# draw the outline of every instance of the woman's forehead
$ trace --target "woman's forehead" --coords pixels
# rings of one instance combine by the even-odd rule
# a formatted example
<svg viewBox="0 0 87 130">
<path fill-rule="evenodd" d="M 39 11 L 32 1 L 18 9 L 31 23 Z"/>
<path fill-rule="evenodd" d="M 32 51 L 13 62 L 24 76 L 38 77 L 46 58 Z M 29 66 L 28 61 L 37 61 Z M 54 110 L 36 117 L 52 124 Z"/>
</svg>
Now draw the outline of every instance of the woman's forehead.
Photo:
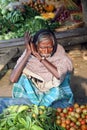
<svg viewBox="0 0 87 130">
<path fill-rule="evenodd" d="M 45 41 L 46 42 L 53 41 L 52 37 L 43 37 L 39 39 L 39 42 Z"/>
<path fill-rule="evenodd" d="M 44 40 L 39 42 L 38 45 L 41 46 L 47 46 L 45 45 L 53 46 L 53 42 L 52 39 L 44 39 Z"/>
</svg>

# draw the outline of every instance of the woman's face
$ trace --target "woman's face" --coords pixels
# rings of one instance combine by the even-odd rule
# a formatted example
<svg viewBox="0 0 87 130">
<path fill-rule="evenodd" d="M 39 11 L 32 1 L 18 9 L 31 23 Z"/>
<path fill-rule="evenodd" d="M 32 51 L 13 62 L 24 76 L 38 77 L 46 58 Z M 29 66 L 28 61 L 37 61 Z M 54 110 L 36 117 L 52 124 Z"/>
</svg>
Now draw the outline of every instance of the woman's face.
<svg viewBox="0 0 87 130">
<path fill-rule="evenodd" d="M 39 44 L 38 42 L 37 49 L 38 53 L 43 57 L 47 57 L 46 58 L 51 56 L 53 49 L 53 41 L 50 39 L 45 39 L 45 40 L 40 42 Z"/>
</svg>

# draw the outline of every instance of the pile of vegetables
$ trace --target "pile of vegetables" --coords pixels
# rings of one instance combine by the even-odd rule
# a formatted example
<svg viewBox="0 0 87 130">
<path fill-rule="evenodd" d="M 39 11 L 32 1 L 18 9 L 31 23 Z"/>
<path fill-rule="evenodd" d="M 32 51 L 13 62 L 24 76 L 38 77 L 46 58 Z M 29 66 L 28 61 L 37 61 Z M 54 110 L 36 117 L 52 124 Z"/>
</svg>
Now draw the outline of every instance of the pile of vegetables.
<svg viewBox="0 0 87 130">
<path fill-rule="evenodd" d="M 55 109 L 56 108 L 41 106 L 33 105 L 27 106 L 29 105 L 19 105 L 9 106 L 8 108 L 4 109 L 2 113 L 0 115 L 0 130 L 87 130 L 87 104 L 83 105 L 80 105 L 76 103 L 71 107 L 63 108 L 59 108 L 59 107 Z"/>
<path fill-rule="evenodd" d="M 75 103 L 73 107 L 68 107 L 63 109 L 61 108 L 57 108 L 56 117 L 56 124 L 57 124 L 63 127 L 67 130 L 87 130 L 87 104 L 85 105 L 80 105 L 76 103 Z"/>
<path fill-rule="evenodd" d="M 37 10 L 33 9 L 33 8 L 28 6 L 28 5 L 23 5 L 23 8 L 19 8 L 18 7 L 14 9 L 14 8 L 12 8 L 11 7 L 7 9 L 6 7 L 7 7 L 6 4 L 8 4 L 8 2 L 10 2 L 10 0 L 9 1 L 6 1 L 6 0 L 2 0 L 0 2 L 1 5 L 3 5 L 2 7 L 0 5 L 0 40 L 4 40 L 5 39 L 19 38 L 24 36 L 24 34 L 26 31 L 30 31 L 33 36 L 39 29 L 42 29 L 42 28 L 50 28 L 51 30 L 53 30 L 59 26 L 59 23 L 58 22 L 53 22 L 53 23 L 49 19 L 46 20 L 46 19 L 42 18 L 41 15 Z M 7 3 L 3 5 L 3 1 Z M 2 8 L 4 6 L 4 8 Z"/>
<path fill-rule="evenodd" d="M 48 107 L 40 106 L 39 107 L 35 105 L 28 106 L 24 105 L 17 106 L 19 105 L 13 105 L 15 106 L 11 106 L 5 109 L 4 109 L 3 113 L 0 114 L 0 130 L 65 130 L 64 128 L 59 126 L 60 125 L 56 125 L 55 120 L 55 118 L 56 110 L 50 107 L 46 108 Z"/>
<path fill-rule="evenodd" d="M 55 29 L 64 24 L 65 21 L 70 17 L 70 13 L 74 11 L 80 11 L 78 6 L 71 0 L 63 0 L 65 4 L 63 8 L 60 9 L 60 7 L 58 8 L 54 8 L 56 7 L 51 4 L 47 4 L 46 2 L 34 1 L 28 1 L 30 2 L 26 4 L 26 2 L 21 3 L 17 0 L 0 0 L 0 40 L 6 40 L 10 39 L 23 37 L 25 32 L 28 31 L 33 35 L 39 30 L 43 28 L 48 28 L 54 31 Z M 81 17 L 79 17 L 75 16 L 75 19 L 79 19 L 79 21 L 82 20 Z"/>
</svg>

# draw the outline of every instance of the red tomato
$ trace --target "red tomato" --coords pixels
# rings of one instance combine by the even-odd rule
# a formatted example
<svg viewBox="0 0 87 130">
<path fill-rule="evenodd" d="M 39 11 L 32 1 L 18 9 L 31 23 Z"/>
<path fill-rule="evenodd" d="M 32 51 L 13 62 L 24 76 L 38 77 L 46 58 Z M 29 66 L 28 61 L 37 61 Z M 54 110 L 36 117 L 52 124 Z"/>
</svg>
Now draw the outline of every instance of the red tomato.
<svg viewBox="0 0 87 130">
<path fill-rule="evenodd" d="M 81 130 L 87 130 L 87 125 L 85 124 L 81 126 Z"/>
<path fill-rule="evenodd" d="M 68 109 L 71 113 L 72 112 L 74 108 L 73 107 L 69 107 Z"/>
<path fill-rule="evenodd" d="M 66 114 L 64 113 L 60 113 L 61 118 L 62 117 L 66 117 Z"/>
<path fill-rule="evenodd" d="M 82 120 L 81 123 L 83 125 L 86 123 L 85 120 Z"/>
<path fill-rule="evenodd" d="M 75 124 L 76 123 L 72 122 L 70 124 L 71 127 L 75 126 Z"/>
<path fill-rule="evenodd" d="M 69 120 L 71 119 L 66 119 L 65 121 L 67 125 L 69 125 L 71 121 Z"/>
</svg>

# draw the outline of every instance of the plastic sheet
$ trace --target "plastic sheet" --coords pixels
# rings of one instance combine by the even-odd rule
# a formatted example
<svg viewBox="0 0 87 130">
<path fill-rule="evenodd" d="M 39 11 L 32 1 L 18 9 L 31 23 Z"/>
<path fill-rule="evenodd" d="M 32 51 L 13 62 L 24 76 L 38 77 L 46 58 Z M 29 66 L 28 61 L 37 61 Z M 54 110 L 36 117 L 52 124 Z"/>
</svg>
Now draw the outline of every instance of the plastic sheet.
<svg viewBox="0 0 87 130">
<path fill-rule="evenodd" d="M 10 106 L 15 105 L 31 105 L 32 103 L 28 100 L 30 99 L 25 98 L 27 99 L 23 98 L 12 98 L 4 97 L 6 98 L 1 97 L 0 100 L 0 113 L 2 113 L 4 109 Z"/>
</svg>

